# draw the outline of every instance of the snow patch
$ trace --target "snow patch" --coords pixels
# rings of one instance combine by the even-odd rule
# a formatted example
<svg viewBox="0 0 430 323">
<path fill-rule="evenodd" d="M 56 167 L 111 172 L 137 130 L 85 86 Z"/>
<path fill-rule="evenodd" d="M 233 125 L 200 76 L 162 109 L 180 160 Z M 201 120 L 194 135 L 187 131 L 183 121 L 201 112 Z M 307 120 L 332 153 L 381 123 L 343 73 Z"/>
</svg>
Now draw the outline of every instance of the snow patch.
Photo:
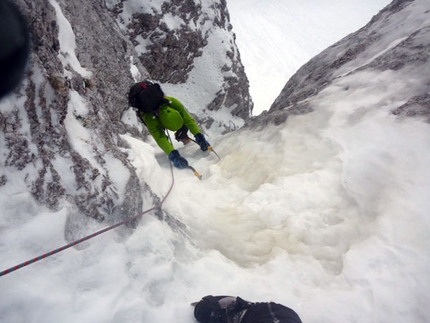
<svg viewBox="0 0 430 323">
<path fill-rule="evenodd" d="M 56 0 L 49 0 L 49 3 L 54 7 L 56 14 L 57 22 L 59 26 L 59 35 L 58 37 L 60 45 L 59 57 L 61 62 L 63 63 L 64 70 L 64 74 L 69 77 L 73 76 L 69 69 L 71 68 L 78 73 L 83 77 L 91 77 L 93 73 L 89 71 L 82 67 L 75 53 L 76 48 L 75 35 L 69 21 L 67 19 L 62 12 L 61 8 Z"/>
</svg>

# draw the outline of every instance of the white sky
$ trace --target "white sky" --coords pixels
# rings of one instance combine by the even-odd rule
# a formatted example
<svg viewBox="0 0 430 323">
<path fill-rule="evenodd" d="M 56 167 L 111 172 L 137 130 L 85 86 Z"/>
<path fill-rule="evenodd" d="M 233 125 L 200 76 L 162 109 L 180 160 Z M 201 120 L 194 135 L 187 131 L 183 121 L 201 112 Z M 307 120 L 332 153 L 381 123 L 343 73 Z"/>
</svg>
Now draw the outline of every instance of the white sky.
<svg viewBox="0 0 430 323">
<path fill-rule="evenodd" d="M 314 56 L 352 32 L 356 31 L 368 23 L 370 19 L 392 1 L 388 0 L 271 0 L 228 0 L 228 6 L 231 20 L 237 37 L 236 42 L 239 48 L 243 64 L 250 83 L 250 91 L 254 104 L 253 115 L 259 115 L 263 110 L 268 110 L 290 77 L 304 64 Z"/>
</svg>

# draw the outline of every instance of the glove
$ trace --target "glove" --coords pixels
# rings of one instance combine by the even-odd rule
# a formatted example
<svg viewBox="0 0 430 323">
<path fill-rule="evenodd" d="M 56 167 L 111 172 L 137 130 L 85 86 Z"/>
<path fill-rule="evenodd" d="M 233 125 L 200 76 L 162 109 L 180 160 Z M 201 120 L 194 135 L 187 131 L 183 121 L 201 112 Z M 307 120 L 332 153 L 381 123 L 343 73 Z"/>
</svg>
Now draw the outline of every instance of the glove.
<svg viewBox="0 0 430 323">
<path fill-rule="evenodd" d="M 188 163 L 186 159 L 184 157 L 180 156 L 179 152 L 177 150 L 173 150 L 169 155 L 169 160 L 172 161 L 175 167 L 180 169 L 184 169 L 188 167 Z"/>
<path fill-rule="evenodd" d="M 203 134 L 199 133 L 196 135 L 195 136 L 196 141 L 199 145 L 201 150 L 203 151 L 207 151 L 209 146 L 210 146 L 209 142 L 207 142 Z"/>
<path fill-rule="evenodd" d="M 184 124 L 180 129 L 175 132 L 175 138 L 177 141 L 181 141 L 185 139 L 188 139 L 188 134 L 187 136 L 188 129 Z"/>
</svg>

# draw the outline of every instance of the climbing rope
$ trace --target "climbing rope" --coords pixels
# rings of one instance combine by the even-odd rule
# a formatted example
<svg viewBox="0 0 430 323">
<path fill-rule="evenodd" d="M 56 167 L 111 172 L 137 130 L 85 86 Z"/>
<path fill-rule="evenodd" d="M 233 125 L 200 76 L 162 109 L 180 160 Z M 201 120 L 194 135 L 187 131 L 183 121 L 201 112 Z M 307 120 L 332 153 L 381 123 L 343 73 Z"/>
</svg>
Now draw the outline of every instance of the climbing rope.
<svg viewBox="0 0 430 323">
<path fill-rule="evenodd" d="M 163 204 L 169 195 L 174 185 L 174 177 L 172 164 L 170 162 L 171 178 L 172 178 L 170 187 L 167 193 L 162 200 L 158 204 L 147 210 L 138 215 L 116 224 L 106 228 L 87 236 L 59 248 L 44 254 L 22 263 L 0 272 L 0 277 L 10 273 L 24 267 L 53 255 L 67 249 L 97 236 L 129 222 L 142 217 L 143 215 L 148 213 L 156 209 L 161 208 Z"/>
</svg>

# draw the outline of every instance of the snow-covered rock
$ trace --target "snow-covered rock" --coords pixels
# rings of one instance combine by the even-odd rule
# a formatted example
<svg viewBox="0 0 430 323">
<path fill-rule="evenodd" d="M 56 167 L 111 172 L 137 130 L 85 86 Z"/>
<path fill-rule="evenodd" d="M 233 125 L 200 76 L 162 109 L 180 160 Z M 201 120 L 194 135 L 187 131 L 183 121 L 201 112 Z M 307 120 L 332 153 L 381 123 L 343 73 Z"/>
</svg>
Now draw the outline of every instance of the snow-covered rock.
<svg viewBox="0 0 430 323">
<path fill-rule="evenodd" d="M 215 122 L 215 128 L 221 128 L 223 132 L 236 129 L 243 124 L 240 120 L 235 120 L 234 125 L 226 125 L 224 120 L 220 120 L 215 112 L 224 109 L 234 116 L 244 119 L 249 117 L 253 106 L 249 93 L 249 83 L 245 73 L 235 41 L 225 0 L 211 1 L 190 0 L 186 1 L 171 1 L 157 0 L 146 2 L 135 0 L 106 0 L 108 4 L 125 34 L 130 38 L 135 46 L 138 58 L 147 69 L 152 78 L 166 85 L 169 93 L 181 99 L 186 105 L 209 130 Z M 197 106 L 203 102 L 204 106 Z"/>
<path fill-rule="evenodd" d="M 159 198 L 148 185 L 140 180 L 129 158 L 130 147 L 123 136 L 146 141 L 148 134 L 146 129 L 127 105 L 126 97 L 129 88 L 135 81 L 147 78 L 159 80 L 168 94 L 178 97 L 196 117 L 203 130 L 209 133 L 221 133 L 239 128 L 250 114 L 252 106 L 248 90 L 248 84 L 231 29 L 225 0 L 214 1 L 209 5 L 196 1 L 152 1 L 150 7 L 144 2 L 127 1 L 41 0 L 15 0 L 27 18 L 31 29 L 32 51 L 27 73 L 18 89 L 0 102 L 1 188 L 13 194 L 28 193 L 39 203 L 57 210 L 66 199 L 76 212 L 102 221 L 115 222 L 140 213 L 143 207 L 157 203 Z"/>
<path fill-rule="evenodd" d="M 430 112 L 429 86 L 430 80 L 430 67 L 429 63 L 430 51 L 430 37 L 429 2 L 424 0 L 413 1 L 407 0 L 396 0 L 378 13 L 367 25 L 331 46 L 313 58 L 293 75 L 271 107 L 268 113 L 264 113 L 252 123 L 260 123 L 264 120 L 270 120 L 277 124 L 284 122 L 290 114 L 302 114 L 312 111 L 313 107 L 309 104 L 310 100 L 336 80 L 347 77 L 366 70 L 387 71 L 394 71 L 408 83 L 409 89 L 392 110 L 393 114 L 412 116 L 429 116 Z M 404 24 L 405 19 L 413 23 Z"/>
</svg>

